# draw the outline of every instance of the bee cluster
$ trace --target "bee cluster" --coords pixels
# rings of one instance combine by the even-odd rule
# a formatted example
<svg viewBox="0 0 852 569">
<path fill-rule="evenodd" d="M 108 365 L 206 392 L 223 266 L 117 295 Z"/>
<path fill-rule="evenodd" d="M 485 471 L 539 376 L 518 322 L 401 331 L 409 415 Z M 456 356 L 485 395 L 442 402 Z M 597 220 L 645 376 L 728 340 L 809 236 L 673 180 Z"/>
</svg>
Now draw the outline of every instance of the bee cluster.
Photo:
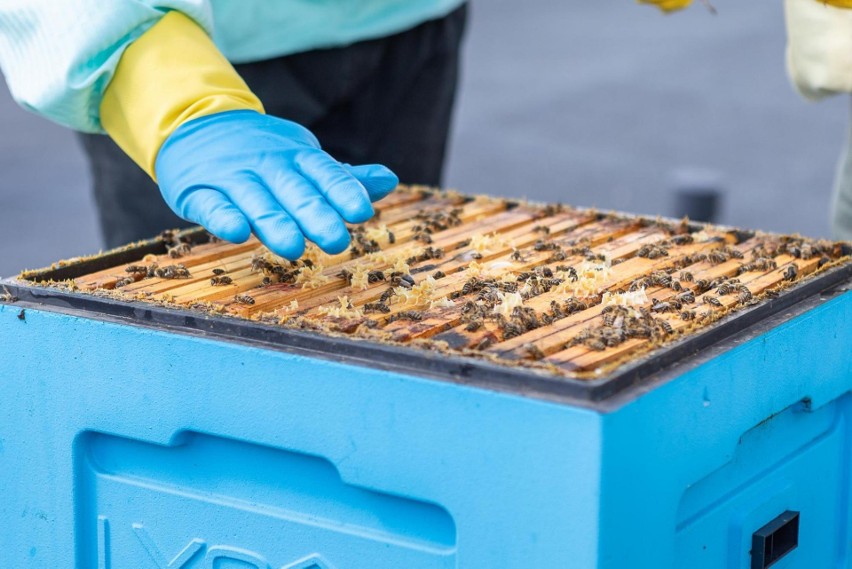
<svg viewBox="0 0 852 569">
<path fill-rule="evenodd" d="M 260 253 L 254 255 L 251 261 L 251 272 L 262 272 L 266 277 L 273 278 L 279 283 L 294 284 L 300 272 L 302 267 L 312 267 L 313 263 L 308 259 L 302 259 L 301 261 L 289 262 L 289 266 L 275 260 L 269 258 L 268 254 Z"/>
<path fill-rule="evenodd" d="M 668 321 L 654 317 L 648 309 L 641 307 L 637 308 L 615 305 L 610 305 L 603 308 L 602 326 L 590 327 L 584 329 L 566 344 L 566 348 L 583 345 L 595 351 L 599 351 L 618 346 L 631 339 L 642 339 L 653 340 L 662 338 L 673 333 L 671 325 Z"/>
<path fill-rule="evenodd" d="M 380 251 L 381 247 L 377 239 L 370 237 L 367 233 L 367 227 L 364 225 L 359 225 L 349 229 L 351 239 L 350 252 L 352 259 L 358 258 L 370 253 L 374 253 Z M 396 239 L 392 232 L 388 231 L 388 239 Z"/>
<path fill-rule="evenodd" d="M 421 210 L 413 217 L 418 223 L 411 228 L 414 240 L 427 244 L 432 244 L 432 234 L 463 224 L 460 216 L 464 210 L 456 207 L 447 212 L 441 211 L 433 211 Z"/>
</svg>

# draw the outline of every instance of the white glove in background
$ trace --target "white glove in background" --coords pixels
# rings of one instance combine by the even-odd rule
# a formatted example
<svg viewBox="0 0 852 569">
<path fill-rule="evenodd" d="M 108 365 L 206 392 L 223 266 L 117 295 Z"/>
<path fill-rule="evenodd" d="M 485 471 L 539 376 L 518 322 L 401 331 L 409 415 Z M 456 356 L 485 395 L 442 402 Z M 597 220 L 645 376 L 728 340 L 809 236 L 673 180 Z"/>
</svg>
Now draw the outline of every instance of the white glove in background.
<svg viewBox="0 0 852 569">
<path fill-rule="evenodd" d="M 818 100 L 835 94 L 852 92 L 852 10 L 833 7 L 816 0 L 785 0 L 785 11 L 788 35 L 788 43 L 786 56 L 788 73 L 798 92 L 807 99 Z"/>
</svg>

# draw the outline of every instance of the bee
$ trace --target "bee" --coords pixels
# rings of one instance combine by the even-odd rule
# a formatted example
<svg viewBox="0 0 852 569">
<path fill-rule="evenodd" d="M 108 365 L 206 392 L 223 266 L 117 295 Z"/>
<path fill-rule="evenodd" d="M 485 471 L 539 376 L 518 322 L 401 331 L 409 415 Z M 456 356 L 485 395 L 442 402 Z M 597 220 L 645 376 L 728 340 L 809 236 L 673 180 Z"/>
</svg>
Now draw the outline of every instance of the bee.
<svg viewBox="0 0 852 569">
<path fill-rule="evenodd" d="M 692 243 L 694 240 L 692 235 L 686 234 L 681 235 L 676 235 L 670 238 L 669 241 L 672 245 L 686 245 Z"/>
<path fill-rule="evenodd" d="M 214 268 L 213 270 L 212 268 L 212 273 L 217 276 L 224 274 L 226 272 L 224 269 L 218 268 Z"/>
<path fill-rule="evenodd" d="M 0 294 L 0 302 L 18 302 L 18 297 L 13 294 L 9 289 L 4 286 L 3 289 L 3 294 Z"/>
<path fill-rule="evenodd" d="M 679 273 L 679 278 L 681 281 L 692 282 L 694 281 L 694 277 L 692 273 L 687 271 L 683 271 Z"/>
<path fill-rule="evenodd" d="M 227 285 L 232 283 L 232 278 L 227 276 L 216 276 L 210 279 L 210 284 L 213 286 L 222 286 Z"/>
<path fill-rule="evenodd" d="M 147 275 L 149 267 L 144 265 L 130 265 L 124 270 L 128 273 L 135 274 L 141 274 L 143 277 Z"/>
<path fill-rule="evenodd" d="M 718 298 L 714 297 L 707 296 L 703 297 L 703 302 L 712 306 L 717 307 L 721 307 L 723 306 L 721 302 Z"/>
<path fill-rule="evenodd" d="M 696 315 L 694 310 L 687 310 L 682 312 L 681 312 L 680 316 L 682 320 L 687 321 L 691 321 L 695 319 Z"/>
<path fill-rule="evenodd" d="M 438 279 L 444 278 L 446 275 L 443 271 L 438 270 L 433 273 L 432 277 L 437 280 Z"/>
<path fill-rule="evenodd" d="M 695 303 L 695 293 L 691 290 L 687 290 L 682 292 L 674 297 L 679 301 L 683 303 L 690 304 Z"/>
<path fill-rule="evenodd" d="M 544 352 L 533 343 L 528 343 L 523 346 L 523 348 L 530 358 L 536 360 L 542 360 L 545 356 Z"/>
<path fill-rule="evenodd" d="M 379 270 L 372 270 L 374 271 L 369 271 L 368 276 L 368 283 L 374 283 L 385 280 L 385 276 L 383 271 Z"/>
<path fill-rule="evenodd" d="M 475 332 L 483 326 L 483 322 L 480 320 L 472 320 L 465 326 L 465 330 L 469 332 Z"/>
<path fill-rule="evenodd" d="M 653 284 L 651 279 L 648 277 L 642 277 L 633 281 L 630 286 L 629 289 L 630 292 L 633 292 L 643 288 L 649 288 Z"/>
<path fill-rule="evenodd" d="M 503 339 L 507 340 L 511 338 L 519 336 L 525 332 L 523 327 L 514 322 L 505 322 L 501 328 Z"/>
<path fill-rule="evenodd" d="M 701 291 L 705 291 L 711 288 L 711 282 L 706 279 L 700 279 L 696 281 L 695 282 L 696 288 Z"/>
<path fill-rule="evenodd" d="M 480 351 L 486 349 L 495 343 L 495 338 L 491 335 L 487 335 L 480 340 L 472 349 Z"/>
<path fill-rule="evenodd" d="M 810 259 L 818 254 L 812 246 L 806 244 L 801 246 L 801 258 L 806 259 Z"/>
<path fill-rule="evenodd" d="M 795 280 L 798 275 L 798 268 L 795 264 L 791 264 L 784 270 L 783 275 L 784 280 L 791 281 Z"/>
<path fill-rule="evenodd" d="M 637 323 L 630 326 L 626 331 L 626 336 L 633 338 L 651 338 L 653 334 L 653 331 L 650 326 L 641 323 Z"/>
<path fill-rule="evenodd" d="M 519 249 L 513 249 L 513 251 L 510 256 L 511 261 L 517 261 L 519 262 L 524 260 L 524 258 Z"/>
<path fill-rule="evenodd" d="M 540 225 L 536 225 L 538 226 L 533 227 L 533 231 L 542 233 L 545 235 L 549 235 L 550 233 L 550 228 L 546 226 Z"/>
<path fill-rule="evenodd" d="M 308 268 L 313 268 L 314 264 L 310 259 L 302 259 L 301 261 L 303 265 L 304 266 Z"/>
<path fill-rule="evenodd" d="M 673 333 L 674 332 L 673 328 L 669 322 L 665 320 L 659 320 L 658 323 L 660 327 L 664 332 L 665 333 L 669 335 Z"/>
<path fill-rule="evenodd" d="M 245 294 L 237 294 L 234 298 L 235 301 L 241 304 L 250 305 L 255 305 L 255 299 L 249 295 Z"/>
<path fill-rule="evenodd" d="M 649 244 L 641 247 L 636 254 L 638 257 L 647 258 L 652 260 L 667 256 L 669 255 L 668 251 L 663 247 L 656 245 Z"/>
<path fill-rule="evenodd" d="M 741 289 L 738 295 L 738 302 L 743 304 L 748 302 L 752 300 L 753 296 L 752 292 L 748 288 L 744 287 L 745 288 Z"/>
<path fill-rule="evenodd" d="M 730 256 L 725 249 L 722 249 L 711 251 L 708 255 L 707 260 L 714 264 L 720 264 L 729 260 Z"/>
<path fill-rule="evenodd" d="M 774 259 L 762 257 L 757 259 L 754 261 L 755 269 L 762 271 L 773 270 L 777 268 L 777 263 Z"/>
<path fill-rule="evenodd" d="M 265 287 L 270 285 L 271 283 L 271 278 L 267 276 L 268 277 L 264 277 L 261 282 L 261 286 Z"/>
<path fill-rule="evenodd" d="M 119 279 L 115 284 L 115 288 L 120 288 L 126 286 L 135 282 L 135 279 L 132 277 L 127 277 L 125 278 Z"/>
<path fill-rule="evenodd" d="M 720 296 L 723 296 L 731 294 L 736 291 L 734 284 L 728 283 L 723 283 L 716 289 L 716 293 Z"/>
<path fill-rule="evenodd" d="M 395 234 L 392 231 L 388 230 L 388 239 L 390 244 L 395 244 L 396 240 Z"/>
<path fill-rule="evenodd" d="M 171 279 L 190 278 L 191 274 L 185 266 L 181 264 L 171 265 L 155 269 L 155 276 L 166 279 Z"/>
<path fill-rule="evenodd" d="M 483 257 L 483 255 L 477 252 L 472 252 L 470 255 L 471 258 L 475 260 L 481 260 Z"/>
<path fill-rule="evenodd" d="M 655 302 L 651 308 L 652 312 L 666 312 L 674 310 L 674 306 L 669 302 Z"/>
<path fill-rule="evenodd" d="M 572 298 L 564 303 L 563 307 L 562 307 L 566 314 L 570 315 L 587 309 L 588 308 L 588 304 L 582 301 L 577 300 Z"/>
<path fill-rule="evenodd" d="M 402 311 L 395 314 L 392 318 L 395 320 L 406 320 L 419 321 L 423 319 L 423 314 L 421 311 L 411 310 L 406 311 Z"/>
<path fill-rule="evenodd" d="M 386 303 L 390 298 L 396 294 L 393 288 L 389 288 L 385 291 L 384 291 L 380 297 L 379 302 L 384 303 Z"/>
<path fill-rule="evenodd" d="M 669 287 L 672 282 L 671 276 L 661 271 L 656 271 L 650 275 L 650 281 L 652 285 L 660 286 Z"/>
<path fill-rule="evenodd" d="M 170 258 L 175 259 L 180 258 L 187 255 L 191 252 L 191 247 L 188 243 L 184 242 L 168 249 L 168 254 Z"/>
<path fill-rule="evenodd" d="M 606 342 L 604 340 L 597 338 L 591 338 L 585 341 L 586 346 L 596 351 L 602 351 L 606 350 L 607 346 Z"/>
<path fill-rule="evenodd" d="M 375 302 L 373 303 L 365 303 L 364 308 L 365 312 L 369 313 L 373 312 L 384 313 L 389 313 L 390 309 L 387 305 L 382 302 Z"/>
<path fill-rule="evenodd" d="M 560 247 L 556 244 L 551 242 L 546 242 L 542 240 L 537 240 L 533 247 L 536 252 L 556 250 Z"/>
<path fill-rule="evenodd" d="M 478 279 L 474 278 L 467 281 L 463 286 L 461 290 L 461 295 L 466 295 L 477 290 L 479 283 Z"/>
<path fill-rule="evenodd" d="M 17 316 L 17 317 L 20 321 L 24 321 L 26 320 L 26 316 L 25 309 L 21 309 Z"/>
</svg>

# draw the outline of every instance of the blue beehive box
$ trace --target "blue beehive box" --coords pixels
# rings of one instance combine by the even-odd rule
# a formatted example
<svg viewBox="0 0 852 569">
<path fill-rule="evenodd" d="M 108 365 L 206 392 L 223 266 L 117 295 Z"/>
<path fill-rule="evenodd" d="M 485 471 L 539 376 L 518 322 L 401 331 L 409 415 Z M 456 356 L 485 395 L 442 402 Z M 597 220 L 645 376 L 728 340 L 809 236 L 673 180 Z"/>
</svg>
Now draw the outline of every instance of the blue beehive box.
<svg viewBox="0 0 852 569">
<path fill-rule="evenodd" d="M 154 569 L 569 568 L 823 568 L 852 566 L 850 516 L 852 345 L 852 300 L 848 267 L 826 273 L 612 377 L 585 383 L 405 348 L 328 337 L 133 303 L 126 304 L 7 280 L 0 309 L 0 564 L 2 568 Z"/>
</svg>

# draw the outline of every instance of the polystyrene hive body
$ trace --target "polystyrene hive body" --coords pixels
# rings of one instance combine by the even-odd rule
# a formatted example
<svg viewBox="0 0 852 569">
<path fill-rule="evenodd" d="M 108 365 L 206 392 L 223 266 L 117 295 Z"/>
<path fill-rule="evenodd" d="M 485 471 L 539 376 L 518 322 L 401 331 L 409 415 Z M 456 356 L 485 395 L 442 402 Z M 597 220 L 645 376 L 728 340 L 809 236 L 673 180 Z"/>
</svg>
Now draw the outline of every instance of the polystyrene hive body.
<svg viewBox="0 0 852 569">
<path fill-rule="evenodd" d="M 852 293 L 846 264 L 796 285 L 760 305 L 709 326 L 709 336 L 671 344 L 602 378 L 576 379 L 446 352 L 359 340 L 13 280 L 7 280 L 0 312 L 3 414 L 0 420 L 0 565 L 8 567 L 285 569 L 574 567 L 583 568 L 750 568 L 789 548 L 773 568 L 850 567 L 850 426 L 852 375 Z M 773 548 L 752 553 L 756 538 L 776 536 Z"/>
</svg>

